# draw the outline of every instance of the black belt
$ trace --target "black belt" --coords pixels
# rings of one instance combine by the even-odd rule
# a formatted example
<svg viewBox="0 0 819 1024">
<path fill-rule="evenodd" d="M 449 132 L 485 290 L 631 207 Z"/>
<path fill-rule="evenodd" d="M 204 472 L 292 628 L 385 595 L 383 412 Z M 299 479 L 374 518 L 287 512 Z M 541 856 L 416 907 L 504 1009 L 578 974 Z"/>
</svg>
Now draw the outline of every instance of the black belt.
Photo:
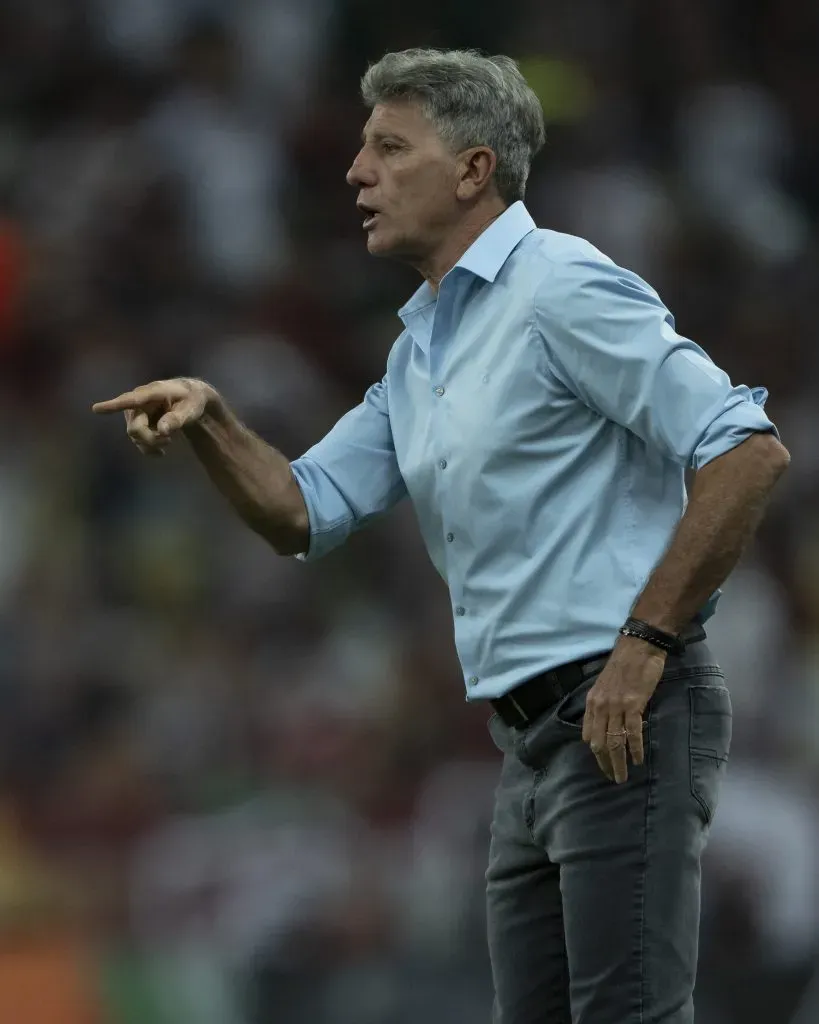
<svg viewBox="0 0 819 1024">
<path fill-rule="evenodd" d="M 490 700 L 490 704 L 508 727 L 522 728 L 542 715 L 589 678 L 601 671 L 611 652 L 607 651 L 554 668 L 526 681 L 499 698 Z M 682 639 L 688 644 L 703 640 L 707 637 L 700 622 L 694 622 L 682 634 Z"/>
</svg>

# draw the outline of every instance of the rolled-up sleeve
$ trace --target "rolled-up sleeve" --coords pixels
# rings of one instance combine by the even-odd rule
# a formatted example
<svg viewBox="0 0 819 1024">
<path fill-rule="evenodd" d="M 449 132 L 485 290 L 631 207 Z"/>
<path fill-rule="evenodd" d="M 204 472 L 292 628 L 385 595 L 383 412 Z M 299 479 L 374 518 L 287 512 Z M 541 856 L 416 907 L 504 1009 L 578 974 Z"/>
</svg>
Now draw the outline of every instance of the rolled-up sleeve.
<svg viewBox="0 0 819 1024">
<path fill-rule="evenodd" d="M 310 535 L 308 551 L 295 556 L 304 561 L 319 558 L 344 542 L 349 535 L 392 507 L 406 495 L 406 489 L 397 463 L 390 424 L 386 378 L 370 387 L 361 404 L 342 417 L 324 438 L 291 464 L 293 475 L 302 493 L 308 513 Z"/>
<path fill-rule="evenodd" d="M 764 411 L 766 389 L 732 385 L 728 375 L 694 342 L 677 334 L 672 315 L 646 281 L 597 254 L 550 265 L 535 295 L 535 322 L 545 346 L 551 370 L 570 391 L 603 416 L 623 426 L 679 464 L 697 469 L 734 447 L 755 432 L 777 432 Z"/>
</svg>

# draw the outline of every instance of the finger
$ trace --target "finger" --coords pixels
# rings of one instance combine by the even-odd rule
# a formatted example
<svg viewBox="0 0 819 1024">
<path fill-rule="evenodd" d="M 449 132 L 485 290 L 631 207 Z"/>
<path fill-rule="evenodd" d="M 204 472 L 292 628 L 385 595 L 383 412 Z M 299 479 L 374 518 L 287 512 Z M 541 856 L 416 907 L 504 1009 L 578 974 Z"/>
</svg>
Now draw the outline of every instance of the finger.
<svg viewBox="0 0 819 1024">
<path fill-rule="evenodd" d="M 587 697 L 585 707 L 585 711 L 582 726 L 582 741 L 590 745 L 594 727 L 595 710 L 593 700 L 590 700 L 591 692 Z"/>
<path fill-rule="evenodd" d="M 583 739 L 590 747 L 602 772 L 609 778 L 613 780 L 613 771 L 605 742 L 605 736 L 607 716 L 602 714 L 596 707 L 594 701 L 587 698 L 586 707 L 583 723 Z M 602 728 L 603 738 L 600 738 L 601 724 Z"/>
<path fill-rule="evenodd" d="M 627 732 L 627 738 L 628 746 L 633 762 L 640 766 L 644 760 L 644 753 L 643 730 L 644 725 L 641 714 L 638 711 L 626 712 L 625 721 L 625 728 Z"/>
<path fill-rule="evenodd" d="M 156 435 L 150 429 L 146 439 L 139 439 L 133 436 L 131 438 L 136 447 L 142 454 L 149 455 L 164 455 L 166 449 L 170 442 L 170 439 Z"/>
<path fill-rule="evenodd" d="M 624 783 L 628 777 L 627 754 L 627 735 L 622 716 L 613 716 L 609 719 L 606 738 L 606 746 L 615 782 Z"/>
<path fill-rule="evenodd" d="M 114 398 L 93 404 L 92 411 L 99 414 L 105 414 L 132 409 L 139 409 L 157 402 L 170 401 L 184 398 L 188 391 L 188 387 L 180 381 L 158 381 L 137 387 Z"/>
<path fill-rule="evenodd" d="M 587 698 L 586 707 L 586 715 L 584 719 L 584 734 L 588 733 L 588 743 L 596 753 L 603 751 L 606 747 L 609 718 L 610 713 L 607 702 L 602 704 L 593 689 Z M 588 726 L 585 725 L 588 718 Z"/>
<path fill-rule="evenodd" d="M 94 403 L 92 406 L 92 411 L 97 414 L 107 414 L 135 407 L 135 399 L 132 391 L 121 395 L 116 398 Z"/>
<path fill-rule="evenodd" d="M 591 748 L 593 752 L 598 765 L 601 771 L 609 781 L 615 782 L 614 770 L 611 761 L 610 754 L 605 746 L 598 748 L 593 744 Z"/>
<path fill-rule="evenodd" d="M 148 398 L 134 390 L 122 394 L 112 399 L 106 400 L 92 404 L 92 412 L 99 414 L 108 414 L 121 411 L 140 408 L 157 399 L 153 398 Z"/>
<path fill-rule="evenodd" d="M 146 446 L 154 446 L 160 438 L 155 430 L 151 427 L 148 415 L 145 411 L 136 411 L 126 417 L 128 435 L 135 443 L 139 443 Z"/>
<path fill-rule="evenodd" d="M 587 730 L 589 737 L 588 742 L 601 770 L 610 780 L 614 781 L 614 772 L 607 746 L 607 737 L 609 714 L 607 707 L 601 706 L 595 696 L 594 691 L 591 691 L 587 700 L 587 710 L 584 719 L 585 726 L 586 716 L 589 720 Z"/>
<path fill-rule="evenodd" d="M 182 401 L 177 403 L 172 410 L 164 414 L 157 423 L 156 429 L 160 435 L 168 436 L 200 418 L 204 409 L 204 399 L 198 395 L 192 395 Z"/>
</svg>

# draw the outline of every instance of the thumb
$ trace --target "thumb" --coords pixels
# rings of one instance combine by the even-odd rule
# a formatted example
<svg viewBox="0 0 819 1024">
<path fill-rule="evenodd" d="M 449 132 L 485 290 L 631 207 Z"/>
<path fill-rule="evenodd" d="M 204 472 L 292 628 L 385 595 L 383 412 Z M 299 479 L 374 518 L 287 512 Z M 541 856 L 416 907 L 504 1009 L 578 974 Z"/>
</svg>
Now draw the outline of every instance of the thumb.
<svg viewBox="0 0 819 1024">
<path fill-rule="evenodd" d="M 162 416 L 157 425 L 157 432 L 163 436 L 168 436 L 172 433 L 180 429 L 182 423 L 177 412 L 172 412 Z"/>
<path fill-rule="evenodd" d="M 188 399 L 182 401 L 175 405 L 173 409 L 166 413 L 159 419 L 156 429 L 160 435 L 167 436 L 183 427 L 189 423 L 199 418 L 201 414 L 200 402 L 196 399 L 192 400 Z"/>
</svg>

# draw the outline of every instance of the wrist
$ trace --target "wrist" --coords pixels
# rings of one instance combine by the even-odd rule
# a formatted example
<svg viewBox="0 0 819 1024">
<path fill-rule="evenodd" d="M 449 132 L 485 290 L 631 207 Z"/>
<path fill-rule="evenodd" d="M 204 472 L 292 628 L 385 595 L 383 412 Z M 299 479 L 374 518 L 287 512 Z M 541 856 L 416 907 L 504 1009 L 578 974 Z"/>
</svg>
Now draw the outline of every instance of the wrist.
<svg viewBox="0 0 819 1024">
<path fill-rule="evenodd" d="M 663 610 L 656 605 L 665 605 L 669 602 L 664 601 L 646 600 L 645 593 L 638 602 L 634 605 L 629 613 L 629 618 L 644 622 L 654 629 L 675 636 L 679 634 L 686 620 L 680 621 L 680 616 L 673 614 L 670 609 Z"/>
<path fill-rule="evenodd" d="M 226 427 L 228 420 L 228 408 L 219 392 L 211 385 L 203 381 L 196 381 L 195 386 L 203 389 L 204 399 L 204 408 L 200 416 L 183 427 L 183 432 L 191 439 Z"/>
<path fill-rule="evenodd" d="M 224 424 L 227 418 L 227 406 L 219 391 L 207 382 L 202 382 L 205 395 L 205 406 L 202 418 L 207 417 L 220 424 Z"/>
<path fill-rule="evenodd" d="M 652 646 L 667 655 L 681 656 L 685 650 L 685 643 L 677 633 L 663 630 L 654 625 L 635 617 L 629 617 L 619 631 L 621 637 L 633 638 Z"/>
<path fill-rule="evenodd" d="M 630 618 L 644 623 L 653 629 L 665 634 L 672 636 L 679 636 L 681 630 L 678 621 L 669 617 L 660 615 L 644 614 L 636 610 L 631 613 Z"/>
<path fill-rule="evenodd" d="M 664 663 L 668 656 L 667 652 L 638 637 L 620 634 L 615 645 L 615 650 L 621 653 L 623 657 L 635 660 L 645 660 L 658 657 Z"/>
</svg>

